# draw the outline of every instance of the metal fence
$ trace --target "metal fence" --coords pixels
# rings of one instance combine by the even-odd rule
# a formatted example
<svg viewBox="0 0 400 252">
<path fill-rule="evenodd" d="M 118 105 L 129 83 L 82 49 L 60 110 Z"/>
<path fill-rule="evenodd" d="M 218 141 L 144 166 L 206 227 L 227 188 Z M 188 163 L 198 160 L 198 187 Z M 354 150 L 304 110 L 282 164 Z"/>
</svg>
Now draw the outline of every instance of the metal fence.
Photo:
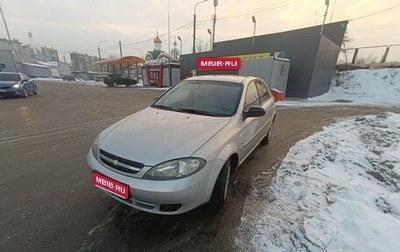
<svg viewBox="0 0 400 252">
<path fill-rule="evenodd" d="M 400 44 L 393 44 L 391 45 L 365 46 L 366 47 L 349 48 L 343 49 L 342 47 L 338 60 L 338 64 L 359 64 L 382 63 L 395 63 L 393 62 L 400 63 Z"/>
</svg>

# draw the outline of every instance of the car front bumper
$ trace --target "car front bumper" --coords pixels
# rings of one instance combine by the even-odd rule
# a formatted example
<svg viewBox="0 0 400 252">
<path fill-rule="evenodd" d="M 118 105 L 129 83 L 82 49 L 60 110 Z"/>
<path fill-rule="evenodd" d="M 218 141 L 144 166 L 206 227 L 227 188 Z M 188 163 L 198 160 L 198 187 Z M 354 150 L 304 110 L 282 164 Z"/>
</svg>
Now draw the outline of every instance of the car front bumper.
<svg viewBox="0 0 400 252">
<path fill-rule="evenodd" d="M 22 94 L 21 89 L 11 88 L 1 88 L 0 91 L 0 97 L 7 97 L 18 96 L 22 96 Z"/>
<path fill-rule="evenodd" d="M 124 184 L 129 185 L 129 196 L 127 200 L 103 190 L 105 192 L 115 199 L 127 205 L 140 210 L 156 214 L 173 215 L 184 213 L 208 202 L 211 196 L 215 182 L 221 169 L 224 164 L 224 160 L 216 160 L 209 162 L 198 172 L 188 177 L 170 180 L 152 180 L 133 177 L 125 175 L 110 169 L 104 164 L 95 159 L 90 149 L 87 158 L 87 162 L 92 171 L 96 172 Z"/>
</svg>

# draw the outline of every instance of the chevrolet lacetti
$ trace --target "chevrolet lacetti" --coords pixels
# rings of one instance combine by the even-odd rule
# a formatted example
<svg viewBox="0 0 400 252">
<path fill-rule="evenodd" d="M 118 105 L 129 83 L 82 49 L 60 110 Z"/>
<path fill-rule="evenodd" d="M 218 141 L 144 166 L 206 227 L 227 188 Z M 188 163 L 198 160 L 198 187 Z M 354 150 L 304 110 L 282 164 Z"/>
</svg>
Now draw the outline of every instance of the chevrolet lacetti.
<svg viewBox="0 0 400 252">
<path fill-rule="evenodd" d="M 171 215 L 183 213 L 209 202 L 211 208 L 219 208 L 223 206 L 227 193 L 230 173 L 238 167 L 260 143 L 267 144 L 271 139 L 276 115 L 275 102 L 270 89 L 261 79 L 254 77 L 219 75 L 221 76 L 199 76 L 186 79 L 175 85 L 158 98 L 148 107 L 123 119 L 101 132 L 95 139 L 87 156 L 87 162 L 92 171 L 92 183 L 119 201 L 137 209 L 151 213 Z"/>
</svg>

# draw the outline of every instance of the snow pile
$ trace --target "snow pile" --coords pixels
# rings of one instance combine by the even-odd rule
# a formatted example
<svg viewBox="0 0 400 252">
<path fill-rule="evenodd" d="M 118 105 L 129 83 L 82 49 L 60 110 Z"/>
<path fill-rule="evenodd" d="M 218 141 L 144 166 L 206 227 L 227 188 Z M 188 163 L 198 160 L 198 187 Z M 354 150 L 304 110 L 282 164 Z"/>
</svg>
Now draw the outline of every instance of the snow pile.
<svg viewBox="0 0 400 252">
<path fill-rule="evenodd" d="M 255 188 L 246 202 L 238 237 L 237 245 L 247 251 L 398 251 L 400 244 L 400 114 L 386 113 L 375 116 L 348 119 L 327 127 L 323 131 L 299 142 L 291 149 L 278 170 L 276 175 L 269 188 Z"/>
<path fill-rule="evenodd" d="M 330 90 L 326 93 L 320 96 L 311 98 L 304 100 L 288 99 L 282 102 L 278 102 L 279 106 L 316 106 L 337 105 L 340 103 L 347 105 L 351 104 L 356 105 L 364 104 L 387 105 L 391 105 L 400 106 L 400 68 L 388 68 L 386 69 L 366 70 L 362 69 L 336 73 L 331 82 Z"/>
<path fill-rule="evenodd" d="M 400 104 L 400 69 L 388 68 L 389 69 L 369 70 L 356 70 L 345 72 L 340 72 L 333 78 L 331 87 L 328 93 L 318 97 L 309 100 L 314 101 L 350 100 L 355 102 L 383 104 Z"/>
</svg>

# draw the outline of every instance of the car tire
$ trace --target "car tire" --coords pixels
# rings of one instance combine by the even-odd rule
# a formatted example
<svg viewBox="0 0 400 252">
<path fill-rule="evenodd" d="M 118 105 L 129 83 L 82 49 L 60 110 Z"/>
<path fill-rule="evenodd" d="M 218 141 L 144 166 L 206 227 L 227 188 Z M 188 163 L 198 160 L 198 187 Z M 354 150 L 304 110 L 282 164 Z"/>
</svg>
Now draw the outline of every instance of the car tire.
<svg viewBox="0 0 400 252">
<path fill-rule="evenodd" d="M 231 171 L 231 161 L 227 160 L 220 172 L 214 187 L 211 198 L 209 204 L 210 202 L 211 207 L 215 209 L 216 210 L 222 208 L 226 199 L 229 183 L 229 179 Z"/>
<path fill-rule="evenodd" d="M 263 139 L 261 142 L 262 145 L 267 145 L 271 142 L 273 133 L 274 126 L 275 121 L 275 119 L 272 123 L 270 128 L 267 134 Z"/>
<path fill-rule="evenodd" d="M 25 87 L 23 89 L 22 87 L 21 94 L 23 98 L 28 98 L 28 96 L 29 96 L 27 91 Z"/>
<path fill-rule="evenodd" d="M 112 87 L 117 87 L 119 85 L 115 82 L 113 82 L 112 85 Z"/>
<path fill-rule="evenodd" d="M 34 95 L 38 95 L 39 93 L 37 86 L 35 84 L 34 89 L 33 95 L 34 93 Z"/>
</svg>

